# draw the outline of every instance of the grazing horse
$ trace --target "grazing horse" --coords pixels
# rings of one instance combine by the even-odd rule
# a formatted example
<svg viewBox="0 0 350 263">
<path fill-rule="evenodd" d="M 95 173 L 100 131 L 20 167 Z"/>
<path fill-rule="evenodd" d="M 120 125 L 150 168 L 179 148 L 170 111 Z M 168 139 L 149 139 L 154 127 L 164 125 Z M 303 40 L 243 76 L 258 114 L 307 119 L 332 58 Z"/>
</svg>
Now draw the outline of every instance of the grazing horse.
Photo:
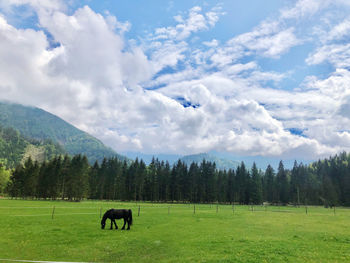
<svg viewBox="0 0 350 263">
<path fill-rule="evenodd" d="M 118 229 L 118 227 L 115 221 L 115 219 L 124 219 L 124 224 L 122 228 L 120 229 L 124 230 L 126 222 L 128 223 L 127 231 L 128 230 L 130 230 L 130 224 L 131 226 L 133 221 L 132 216 L 132 212 L 129 208 L 129 210 L 125 209 L 111 209 L 107 211 L 106 211 L 101 221 L 101 228 L 104 229 L 105 227 L 106 221 L 108 217 L 111 221 L 111 225 L 110 229 L 113 229 L 113 222 L 115 226 L 115 229 Z"/>
</svg>

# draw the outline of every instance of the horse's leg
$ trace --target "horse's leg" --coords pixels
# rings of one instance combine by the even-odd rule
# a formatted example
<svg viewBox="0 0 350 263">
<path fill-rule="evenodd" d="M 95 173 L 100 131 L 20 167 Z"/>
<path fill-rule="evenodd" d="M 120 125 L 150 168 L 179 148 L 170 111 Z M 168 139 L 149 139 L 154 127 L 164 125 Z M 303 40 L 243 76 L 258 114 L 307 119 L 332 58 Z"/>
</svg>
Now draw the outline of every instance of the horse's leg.
<svg viewBox="0 0 350 263">
<path fill-rule="evenodd" d="M 130 230 L 130 222 L 129 217 L 127 221 L 128 225 L 127 230 Z"/>
<path fill-rule="evenodd" d="M 115 220 L 113 220 L 115 225 L 116 231 L 118 228 L 118 227 Z"/>
<path fill-rule="evenodd" d="M 111 226 L 110 228 L 112 231 L 113 227 L 113 223 L 114 219 L 111 219 Z"/>
<path fill-rule="evenodd" d="M 120 229 L 124 230 L 125 228 L 126 220 L 124 216 L 123 220 L 124 218 L 124 224 L 122 228 Z"/>
</svg>

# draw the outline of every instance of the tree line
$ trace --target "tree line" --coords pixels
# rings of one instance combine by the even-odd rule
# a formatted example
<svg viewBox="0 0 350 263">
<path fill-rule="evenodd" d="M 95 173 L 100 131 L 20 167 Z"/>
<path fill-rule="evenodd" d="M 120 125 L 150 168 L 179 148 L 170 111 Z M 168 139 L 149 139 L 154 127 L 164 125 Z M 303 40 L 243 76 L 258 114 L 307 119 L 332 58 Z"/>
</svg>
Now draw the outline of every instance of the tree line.
<svg viewBox="0 0 350 263">
<path fill-rule="evenodd" d="M 255 163 L 248 169 L 243 161 L 236 169 L 224 170 L 217 170 L 215 163 L 203 160 L 200 164 L 194 163 L 188 166 L 180 160 L 173 165 L 155 158 L 148 166 L 141 160 L 137 159 L 131 163 L 115 158 L 105 159 L 99 164 L 90 165 L 87 158 L 81 155 L 69 156 L 57 156 L 49 161 L 40 163 L 29 158 L 25 163 L 17 166 L 12 172 L 6 191 L 12 197 L 74 200 L 89 199 L 136 201 L 209 203 L 215 202 L 226 203 L 253 204 L 260 204 L 264 202 L 284 204 L 307 204 L 331 206 L 339 205 L 350 206 L 350 155 L 344 152 L 338 155 L 306 165 L 295 162 L 292 169 L 285 169 L 282 160 L 276 172 L 269 164 L 265 171 L 258 169 Z"/>
</svg>

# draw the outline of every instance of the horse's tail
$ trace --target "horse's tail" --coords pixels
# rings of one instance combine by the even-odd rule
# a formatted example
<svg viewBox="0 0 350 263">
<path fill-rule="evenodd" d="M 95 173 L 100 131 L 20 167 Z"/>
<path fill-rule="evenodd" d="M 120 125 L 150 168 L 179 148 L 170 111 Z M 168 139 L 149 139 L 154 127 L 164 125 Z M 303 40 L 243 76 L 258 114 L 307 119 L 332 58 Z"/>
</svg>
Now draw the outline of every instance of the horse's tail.
<svg viewBox="0 0 350 263">
<path fill-rule="evenodd" d="M 132 210 L 131 209 L 127 210 L 129 211 L 129 224 L 132 225 L 133 221 L 132 214 Z"/>
</svg>

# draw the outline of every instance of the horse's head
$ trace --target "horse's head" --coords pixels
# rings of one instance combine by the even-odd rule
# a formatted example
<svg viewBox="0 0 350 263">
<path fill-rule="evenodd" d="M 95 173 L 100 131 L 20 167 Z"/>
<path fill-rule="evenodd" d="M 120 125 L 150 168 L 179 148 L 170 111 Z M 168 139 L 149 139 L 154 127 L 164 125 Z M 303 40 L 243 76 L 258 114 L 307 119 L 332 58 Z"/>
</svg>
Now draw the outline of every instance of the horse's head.
<svg viewBox="0 0 350 263">
<path fill-rule="evenodd" d="M 101 221 L 101 229 L 104 229 L 105 227 L 105 221 Z"/>
</svg>

